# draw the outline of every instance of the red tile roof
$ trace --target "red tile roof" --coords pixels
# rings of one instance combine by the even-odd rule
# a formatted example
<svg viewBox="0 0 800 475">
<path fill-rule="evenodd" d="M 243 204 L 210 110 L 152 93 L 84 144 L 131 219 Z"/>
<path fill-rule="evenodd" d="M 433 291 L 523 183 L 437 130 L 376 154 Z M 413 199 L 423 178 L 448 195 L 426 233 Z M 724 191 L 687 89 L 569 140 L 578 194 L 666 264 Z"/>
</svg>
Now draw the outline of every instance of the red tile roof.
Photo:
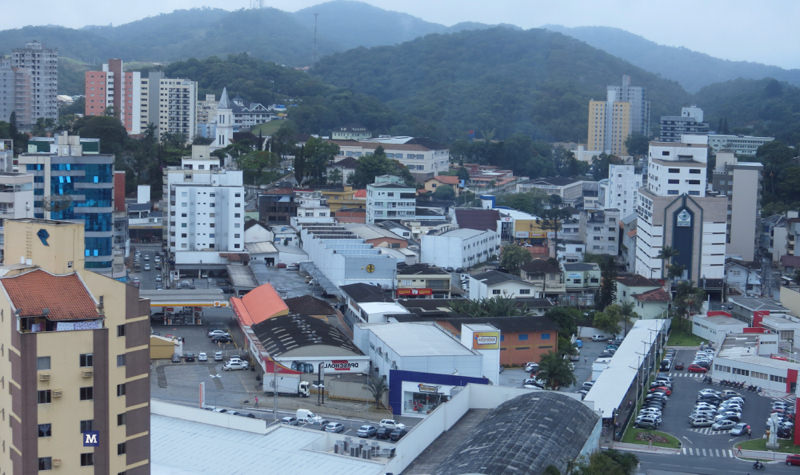
<svg viewBox="0 0 800 475">
<path fill-rule="evenodd" d="M 233 297 L 230 299 L 234 312 L 244 326 L 251 326 L 277 316 L 286 315 L 289 313 L 288 307 L 271 285 L 267 283 L 259 286 L 247 293 L 241 298 Z"/>
<path fill-rule="evenodd" d="M 633 295 L 635 299 L 641 302 L 669 302 L 669 295 L 663 288 L 659 288 L 639 294 Z"/>
<path fill-rule="evenodd" d="M 365 189 L 358 189 L 353 192 L 353 197 L 356 198 L 366 198 L 367 190 Z"/>
<path fill-rule="evenodd" d="M 95 300 L 77 274 L 61 275 L 55 275 L 43 270 L 38 269 L 33 271 L 18 275 L 0 279 L 0 283 L 8 294 L 14 307 L 19 310 L 21 316 L 42 316 L 45 308 L 49 312 L 47 318 L 52 321 L 65 321 L 95 319 L 102 317 L 97 311 Z"/>
<path fill-rule="evenodd" d="M 447 175 L 438 175 L 434 177 L 435 180 L 440 182 L 441 183 L 451 185 L 458 185 L 460 180 L 457 176 Z"/>
</svg>

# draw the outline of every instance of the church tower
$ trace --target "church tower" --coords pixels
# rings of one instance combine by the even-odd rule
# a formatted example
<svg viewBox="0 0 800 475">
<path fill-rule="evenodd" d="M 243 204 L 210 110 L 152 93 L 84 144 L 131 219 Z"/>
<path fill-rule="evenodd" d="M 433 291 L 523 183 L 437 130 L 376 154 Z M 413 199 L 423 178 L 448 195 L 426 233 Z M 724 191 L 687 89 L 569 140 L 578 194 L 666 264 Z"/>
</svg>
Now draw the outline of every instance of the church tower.
<svg viewBox="0 0 800 475">
<path fill-rule="evenodd" d="M 233 134 L 233 114 L 226 88 L 224 87 L 217 107 L 215 125 L 215 139 L 210 147 L 212 151 L 226 147 L 232 142 Z"/>
</svg>

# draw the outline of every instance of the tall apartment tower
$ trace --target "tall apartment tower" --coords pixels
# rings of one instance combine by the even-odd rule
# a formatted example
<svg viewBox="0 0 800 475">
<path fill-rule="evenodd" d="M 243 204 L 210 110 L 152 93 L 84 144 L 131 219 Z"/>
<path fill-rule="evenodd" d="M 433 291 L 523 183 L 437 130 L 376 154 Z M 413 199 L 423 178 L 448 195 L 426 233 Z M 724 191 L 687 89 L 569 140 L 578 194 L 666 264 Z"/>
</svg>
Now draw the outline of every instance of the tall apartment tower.
<svg viewBox="0 0 800 475">
<path fill-rule="evenodd" d="M 20 127 L 31 127 L 40 118 L 58 120 L 57 90 L 58 86 L 58 50 L 44 48 L 40 42 L 34 41 L 26 44 L 25 48 L 14 49 L 11 56 L 11 67 L 27 71 L 28 79 L 22 77 L 18 78 L 23 84 L 28 83 L 29 89 L 25 88 L 15 91 L 17 118 Z M 20 73 L 25 77 L 25 73 Z"/>
<path fill-rule="evenodd" d="M 0 284 L 0 346 L 8 356 L 0 359 L 0 439 L 5 450 L 0 451 L 0 474 L 25 474 L 53 470 L 57 473 L 146 475 L 150 473 L 150 454 L 149 301 L 139 298 L 137 288 L 84 269 L 84 227 L 78 223 L 32 219 L 6 221 L 6 230 L 17 238 L 6 242 L 4 269 Z"/>
<path fill-rule="evenodd" d="M 650 142 L 647 185 L 639 190 L 637 208 L 637 243 L 635 269 L 636 273 L 649 278 L 666 278 L 669 264 L 678 264 L 684 267 L 682 279 L 690 280 L 699 285 L 707 279 L 723 279 L 726 247 L 727 210 L 728 198 L 707 194 L 707 136 L 683 136 L 681 143 Z M 667 246 L 679 251 L 670 263 L 658 258 L 662 249 Z"/>
<path fill-rule="evenodd" d="M 77 136 L 69 136 L 65 133 L 54 138 L 42 138 L 29 141 L 29 153 L 21 154 L 18 159 L 20 167 L 34 176 L 34 217 L 44 219 L 77 220 L 85 224 L 85 267 L 96 272 L 107 273 L 112 272 L 113 250 L 113 177 L 114 155 L 99 154 L 99 139 L 82 139 Z"/>
<path fill-rule="evenodd" d="M 197 82 L 185 79 L 179 79 L 165 78 L 162 72 L 149 72 L 148 78 L 141 78 L 141 119 L 143 123 L 142 131 L 151 124 L 156 127 L 157 138 L 161 139 L 165 133 L 182 134 L 188 143 L 192 141 L 196 134 L 196 124 Z"/>
<path fill-rule="evenodd" d="M 220 168 L 219 158 L 210 156 L 210 146 L 192 146 L 192 157 L 183 157 L 180 167 L 169 167 L 165 172 L 163 194 L 169 219 L 164 219 L 166 244 L 178 267 L 220 262 L 221 253 L 244 253 L 244 229 L 245 199 L 242 172 Z"/>
<path fill-rule="evenodd" d="M 124 65 L 122 59 L 109 59 L 107 64 L 103 64 L 102 71 L 86 71 L 85 76 L 85 116 L 98 116 L 107 114 L 107 108 L 112 107 L 114 116 L 118 118 L 124 126 L 129 134 L 141 134 L 141 77 L 138 71 L 123 72 Z"/>
<path fill-rule="evenodd" d="M 642 174 L 637 174 L 633 165 L 617 165 L 611 164 L 609 167 L 609 176 L 606 183 L 601 183 L 601 189 L 602 205 L 604 209 L 616 209 L 620 211 L 620 218 L 624 218 L 636 212 L 637 193 L 642 184 Z"/>
<path fill-rule="evenodd" d="M 717 152 L 713 178 L 713 189 L 728 198 L 727 248 L 727 255 L 748 262 L 753 262 L 755 258 L 755 250 L 758 244 L 761 202 L 763 164 L 756 162 L 738 162 L 737 158 L 733 152 Z"/>
<path fill-rule="evenodd" d="M 650 127 L 650 103 L 647 99 L 646 88 L 630 86 L 630 76 L 624 75 L 621 86 L 608 86 L 606 102 L 591 100 L 589 106 L 587 147 L 591 150 L 597 150 L 620 156 L 628 154 L 624 142 L 633 133 L 648 135 Z"/>
</svg>

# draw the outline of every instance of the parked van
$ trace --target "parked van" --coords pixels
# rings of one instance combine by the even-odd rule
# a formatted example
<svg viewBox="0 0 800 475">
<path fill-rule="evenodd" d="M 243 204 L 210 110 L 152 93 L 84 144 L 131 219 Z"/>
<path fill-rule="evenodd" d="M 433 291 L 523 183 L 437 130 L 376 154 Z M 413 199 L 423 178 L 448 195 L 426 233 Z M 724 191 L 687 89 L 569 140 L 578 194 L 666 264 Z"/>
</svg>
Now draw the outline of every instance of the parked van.
<svg viewBox="0 0 800 475">
<path fill-rule="evenodd" d="M 311 422 L 317 417 L 312 411 L 305 409 L 297 409 L 296 413 L 296 417 L 298 421 L 304 422 Z"/>
</svg>

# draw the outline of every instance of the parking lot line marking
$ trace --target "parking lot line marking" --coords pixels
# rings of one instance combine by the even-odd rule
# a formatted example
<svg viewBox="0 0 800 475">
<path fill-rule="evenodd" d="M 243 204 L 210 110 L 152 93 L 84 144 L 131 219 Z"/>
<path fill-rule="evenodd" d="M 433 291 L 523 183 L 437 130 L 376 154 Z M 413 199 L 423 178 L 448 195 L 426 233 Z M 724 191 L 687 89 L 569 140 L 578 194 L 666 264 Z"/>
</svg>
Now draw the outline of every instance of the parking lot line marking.
<svg viewBox="0 0 800 475">
<path fill-rule="evenodd" d="M 733 458 L 733 451 L 729 449 L 728 452 L 728 456 L 732 458 Z"/>
</svg>

